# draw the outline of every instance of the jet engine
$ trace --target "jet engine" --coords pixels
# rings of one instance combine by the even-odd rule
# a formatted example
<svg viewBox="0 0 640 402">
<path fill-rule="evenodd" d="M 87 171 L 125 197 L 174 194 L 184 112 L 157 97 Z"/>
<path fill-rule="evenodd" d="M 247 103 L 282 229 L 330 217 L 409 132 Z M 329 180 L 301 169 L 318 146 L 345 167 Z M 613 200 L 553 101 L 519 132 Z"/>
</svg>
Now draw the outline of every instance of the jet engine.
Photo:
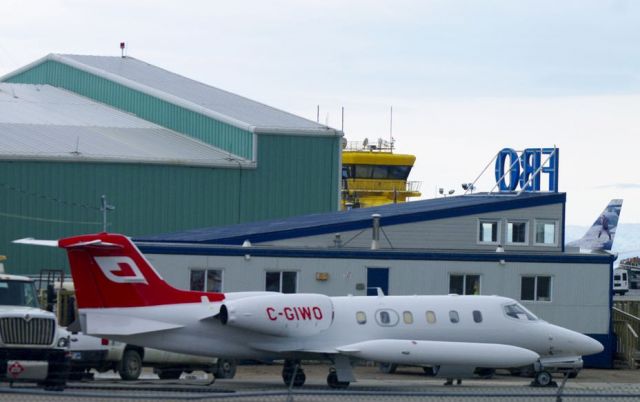
<svg viewBox="0 0 640 402">
<path fill-rule="evenodd" d="M 264 334 L 279 336 L 309 336 L 318 334 L 326 330 L 330 327 L 333 317 L 333 306 L 331 300 L 328 296 L 315 294 L 283 294 L 275 293 L 266 295 L 255 296 L 227 301 L 222 305 L 218 317 L 223 325 L 252 331 Z"/>
</svg>

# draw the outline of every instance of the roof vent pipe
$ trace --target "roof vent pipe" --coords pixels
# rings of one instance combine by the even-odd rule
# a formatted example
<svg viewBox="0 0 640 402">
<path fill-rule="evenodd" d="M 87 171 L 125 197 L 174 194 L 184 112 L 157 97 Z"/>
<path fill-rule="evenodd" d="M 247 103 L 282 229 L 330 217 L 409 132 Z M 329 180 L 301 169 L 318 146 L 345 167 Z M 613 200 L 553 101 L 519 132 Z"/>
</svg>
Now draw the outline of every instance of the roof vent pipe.
<svg viewBox="0 0 640 402">
<path fill-rule="evenodd" d="M 376 251 L 379 247 L 380 222 L 381 215 L 379 214 L 372 214 L 372 238 L 371 249 Z"/>
</svg>

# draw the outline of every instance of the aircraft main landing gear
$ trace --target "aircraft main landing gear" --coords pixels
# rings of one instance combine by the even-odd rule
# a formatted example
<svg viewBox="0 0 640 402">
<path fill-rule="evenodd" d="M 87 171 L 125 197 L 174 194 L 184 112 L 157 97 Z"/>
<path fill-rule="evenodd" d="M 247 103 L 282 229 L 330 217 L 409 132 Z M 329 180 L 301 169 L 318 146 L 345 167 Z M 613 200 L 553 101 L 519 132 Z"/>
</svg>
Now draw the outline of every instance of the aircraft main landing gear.
<svg viewBox="0 0 640 402">
<path fill-rule="evenodd" d="M 282 372 L 282 376 L 284 384 L 288 386 L 300 387 L 304 384 L 306 380 L 306 376 L 302 368 L 299 360 L 285 360 Z"/>
<path fill-rule="evenodd" d="M 347 388 L 350 384 L 350 382 L 346 381 L 338 381 L 338 377 L 335 368 L 331 368 L 327 377 L 327 384 L 328 384 L 330 388 L 339 389 L 343 389 Z"/>
</svg>

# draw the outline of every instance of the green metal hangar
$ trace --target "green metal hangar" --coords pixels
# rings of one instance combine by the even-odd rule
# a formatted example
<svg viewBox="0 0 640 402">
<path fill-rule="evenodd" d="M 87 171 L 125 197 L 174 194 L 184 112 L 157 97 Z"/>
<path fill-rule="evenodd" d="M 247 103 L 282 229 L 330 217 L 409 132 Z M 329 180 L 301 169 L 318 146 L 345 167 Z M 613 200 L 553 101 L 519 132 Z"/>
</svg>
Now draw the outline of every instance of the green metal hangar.
<svg viewBox="0 0 640 402">
<path fill-rule="evenodd" d="M 565 193 L 486 194 L 486 193 L 417 201 L 406 203 L 346 211 L 314 214 L 262 222 L 201 229 L 135 238 L 135 242 L 164 277 L 177 287 L 198 290 L 231 291 L 267 290 L 290 292 L 314 292 L 332 295 L 356 295 L 375 294 L 378 286 L 390 295 L 434 294 L 474 294 L 506 296 L 520 301 L 543 319 L 590 335 L 605 344 L 605 352 L 585 359 L 591 366 L 610 367 L 615 346 L 611 328 L 611 276 L 613 257 L 608 254 L 584 254 L 564 246 Z M 415 317 L 424 317 L 424 313 L 414 312 Z"/>
<path fill-rule="evenodd" d="M 271 107 L 181 76 L 130 57 L 107 57 L 52 54 L 0 78 L 0 253 L 9 256 L 7 267 L 14 274 L 35 274 L 44 268 L 65 268 L 67 263 L 60 251 L 12 245 L 10 241 L 23 237 L 53 238 L 102 231 L 101 195 L 105 194 L 116 210 L 108 213 L 108 230 L 135 236 L 205 226 L 216 226 L 338 210 L 338 200 L 341 132 Z"/>
</svg>

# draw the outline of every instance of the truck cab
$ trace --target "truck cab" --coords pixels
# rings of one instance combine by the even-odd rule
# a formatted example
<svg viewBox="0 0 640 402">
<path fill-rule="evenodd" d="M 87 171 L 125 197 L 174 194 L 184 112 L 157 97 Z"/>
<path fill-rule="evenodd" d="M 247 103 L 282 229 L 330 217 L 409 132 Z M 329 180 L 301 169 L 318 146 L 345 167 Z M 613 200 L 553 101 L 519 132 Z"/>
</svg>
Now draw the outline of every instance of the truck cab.
<svg viewBox="0 0 640 402">
<path fill-rule="evenodd" d="M 6 381 L 11 383 L 24 381 L 35 382 L 47 389 L 61 390 L 65 387 L 70 366 L 69 351 L 70 336 L 68 332 L 57 325 L 56 316 L 52 313 L 41 309 L 39 303 L 33 280 L 25 276 L 9 275 L 4 273 L 4 266 L 0 262 L 0 381 Z"/>
</svg>

